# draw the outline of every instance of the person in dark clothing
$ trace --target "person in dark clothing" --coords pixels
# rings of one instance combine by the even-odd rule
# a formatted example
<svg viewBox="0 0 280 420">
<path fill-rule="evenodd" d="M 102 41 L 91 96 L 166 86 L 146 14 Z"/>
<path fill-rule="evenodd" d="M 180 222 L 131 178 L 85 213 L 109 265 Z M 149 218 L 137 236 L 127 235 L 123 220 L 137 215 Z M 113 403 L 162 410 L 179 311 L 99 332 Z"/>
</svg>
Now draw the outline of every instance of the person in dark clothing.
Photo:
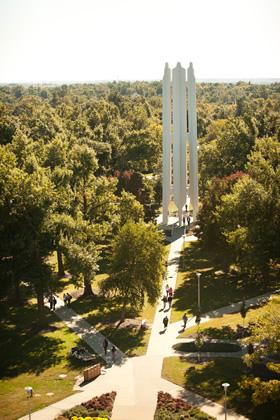
<svg viewBox="0 0 280 420">
<path fill-rule="evenodd" d="M 67 291 L 67 295 L 66 293 L 67 297 L 67 300 L 69 306 L 70 304 L 72 299 L 72 295 L 70 295 Z"/>
<path fill-rule="evenodd" d="M 169 305 L 169 310 L 171 307 L 173 296 L 172 294 L 169 294 L 168 299 L 167 298 Z"/>
<path fill-rule="evenodd" d="M 52 305 L 54 312 L 55 310 L 55 308 L 57 301 L 55 297 L 56 296 L 53 296 L 52 301 Z"/>
<path fill-rule="evenodd" d="M 188 226 L 190 226 L 191 220 L 190 216 L 187 216 L 187 222 Z"/>
<path fill-rule="evenodd" d="M 162 299 L 163 305 L 163 311 L 165 309 L 167 301 L 167 297 L 165 294 Z"/>
<path fill-rule="evenodd" d="M 111 350 L 112 354 L 112 361 L 115 362 L 116 352 L 116 347 L 113 345 Z"/>
<path fill-rule="evenodd" d="M 105 356 L 107 354 L 108 344 L 108 340 L 105 338 L 104 337 L 103 345 Z"/>
<path fill-rule="evenodd" d="M 168 324 L 168 318 L 166 315 L 163 319 L 163 323 L 165 330 L 167 328 Z"/>
<path fill-rule="evenodd" d="M 188 319 L 187 315 L 185 312 L 182 318 L 183 322 L 183 326 L 184 330 L 185 330 Z"/>
<path fill-rule="evenodd" d="M 53 296 L 51 295 L 48 300 L 48 301 L 50 305 L 50 310 L 54 309 L 53 308 Z"/>
</svg>

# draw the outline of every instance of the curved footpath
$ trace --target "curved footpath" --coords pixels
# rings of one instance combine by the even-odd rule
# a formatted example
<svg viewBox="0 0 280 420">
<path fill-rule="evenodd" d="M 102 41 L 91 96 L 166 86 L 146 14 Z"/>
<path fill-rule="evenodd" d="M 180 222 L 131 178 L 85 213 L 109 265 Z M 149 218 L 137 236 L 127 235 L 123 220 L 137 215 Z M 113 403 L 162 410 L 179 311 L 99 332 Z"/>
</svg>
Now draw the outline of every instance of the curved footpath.
<svg viewBox="0 0 280 420">
<path fill-rule="evenodd" d="M 172 346 L 180 341 L 176 338 L 182 327 L 181 321 L 169 325 L 165 333 L 162 332 L 163 328 L 162 319 L 166 314 L 170 319 L 171 311 L 162 312 L 162 303 L 159 299 L 146 355 L 139 357 L 127 358 L 118 348 L 116 364 L 111 364 L 110 355 L 106 357 L 107 366 L 99 377 L 92 382 L 80 388 L 81 392 L 66 398 L 32 414 L 32 420 L 52 420 L 64 410 L 72 407 L 91 398 L 113 390 L 117 392 L 112 415 L 112 420 L 153 420 L 154 413 L 156 408 L 158 391 L 169 392 L 172 396 L 182 398 L 188 402 L 199 407 L 203 411 L 215 417 L 219 420 L 224 420 L 224 411 L 222 406 L 184 389 L 172 383 L 161 378 L 162 360 L 173 353 Z M 103 357 L 103 351 L 102 344 L 104 337 L 84 320 L 70 309 L 63 307 L 63 303 L 59 299 L 56 313 L 66 324 L 70 328 L 89 344 L 96 353 Z M 171 243 L 166 278 L 162 288 L 164 292 L 166 283 L 175 290 L 180 254 L 184 241 L 184 236 Z M 235 312 L 241 307 L 239 302 L 210 312 L 202 316 L 201 323 L 206 322 L 223 314 Z M 246 420 L 246 418 L 228 410 L 227 420 Z M 254 304 L 271 294 L 265 295 L 247 300 L 246 305 Z M 193 236 L 187 236 L 186 241 L 194 241 L 198 238 Z M 193 317 L 188 323 L 188 327 L 195 325 L 195 321 Z M 19 420 L 29 420 L 27 415 Z"/>
</svg>

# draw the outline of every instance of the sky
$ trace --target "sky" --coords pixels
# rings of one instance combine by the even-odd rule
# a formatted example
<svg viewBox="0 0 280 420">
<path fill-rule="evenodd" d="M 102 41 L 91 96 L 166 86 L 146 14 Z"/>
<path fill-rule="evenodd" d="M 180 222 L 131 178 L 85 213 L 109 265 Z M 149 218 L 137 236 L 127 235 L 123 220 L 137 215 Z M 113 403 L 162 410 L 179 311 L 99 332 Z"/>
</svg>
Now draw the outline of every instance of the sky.
<svg viewBox="0 0 280 420">
<path fill-rule="evenodd" d="M 157 80 L 162 79 L 165 61 L 173 68 L 178 61 L 185 67 L 193 61 L 197 79 L 233 79 L 280 78 L 280 0 L 26 0 L 0 0 L 0 83 L 21 83 L 106 81 L 111 80 Z"/>
</svg>

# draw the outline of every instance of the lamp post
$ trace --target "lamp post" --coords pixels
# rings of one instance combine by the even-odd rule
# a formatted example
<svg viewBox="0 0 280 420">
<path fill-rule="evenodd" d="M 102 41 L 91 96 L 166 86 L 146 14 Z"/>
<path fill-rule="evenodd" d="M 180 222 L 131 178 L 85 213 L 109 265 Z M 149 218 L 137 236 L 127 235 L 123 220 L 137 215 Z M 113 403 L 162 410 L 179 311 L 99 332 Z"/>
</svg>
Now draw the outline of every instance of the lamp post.
<svg viewBox="0 0 280 420">
<path fill-rule="evenodd" d="M 224 404 L 225 420 L 227 420 L 227 388 L 231 385 L 228 383 L 223 383 L 222 386 L 224 389 L 225 395 Z"/>
<path fill-rule="evenodd" d="M 197 275 L 198 283 L 198 309 L 199 315 L 201 311 L 200 310 L 200 279 L 201 273 L 197 272 L 196 275 Z"/>
<path fill-rule="evenodd" d="M 31 386 L 27 386 L 26 388 L 25 386 L 25 390 L 27 394 L 28 404 L 28 408 L 29 420 L 31 420 L 31 406 L 30 401 L 33 395 L 33 388 Z"/>
</svg>

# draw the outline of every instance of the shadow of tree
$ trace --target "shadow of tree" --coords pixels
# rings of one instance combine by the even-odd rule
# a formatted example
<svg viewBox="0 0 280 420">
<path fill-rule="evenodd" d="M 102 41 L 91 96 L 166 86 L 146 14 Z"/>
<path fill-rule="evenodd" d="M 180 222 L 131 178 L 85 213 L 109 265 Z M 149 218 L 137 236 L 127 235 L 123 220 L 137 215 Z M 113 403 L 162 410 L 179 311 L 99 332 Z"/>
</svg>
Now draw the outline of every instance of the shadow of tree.
<svg viewBox="0 0 280 420">
<path fill-rule="evenodd" d="M 133 349 L 144 344 L 145 330 L 131 326 L 127 326 L 123 328 L 121 322 L 122 310 L 119 298 L 111 298 L 109 299 L 102 296 L 96 296 L 92 297 L 81 297 L 75 301 L 71 307 L 74 311 L 84 316 L 84 319 L 92 325 L 97 327 L 99 332 L 103 334 L 123 351 L 130 356 L 134 355 Z M 140 314 L 133 308 L 128 308 L 126 312 L 126 318 L 135 318 Z M 83 314 L 89 314 L 86 316 Z"/>
<path fill-rule="evenodd" d="M 38 319 L 37 307 L 33 305 L 17 308 L 12 308 L 1 304 L 1 321 L 0 325 L 1 343 L 0 353 L 1 361 L 1 377 L 12 377 L 27 372 L 31 372 L 38 374 L 48 368 L 60 362 L 61 358 L 58 354 L 59 347 L 63 344 L 62 340 L 41 334 L 45 332 L 50 332 L 55 329 L 52 324 L 55 320 L 53 314 L 46 310 L 43 317 Z"/>
<path fill-rule="evenodd" d="M 226 382 L 230 383 L 230 389 L 228 393 L 228 407 L 240 412 L 248 412 L 248 409 L 252 408 L 250 401 L 245 399 L 241 395 L 239 387 L 239 383 L 245 375 L 246 368 L 242 360 L 230 358 L 216 358 L 196 366 L 194 364 L 185 371 L 185 389 L 190 389 L 196 393 L 205 397 L 213 401 L 219 401 L 223 400 L 223 392 L 222 383 Z M 246 407 L 244 405 L 246 401 Z"/>
<path fill-rule="evenodd" d="M 192 313 L 196 313 L 198 308 L 197 304 L 198 284 L 196 273 L 200 271 L 201 275 L 200 281 L 201 311 L 204 313 L 253 296 L 262 294 L 277 287 L 273 276 L 265 281 L 245 281 L 235 273 L 230 273 L 231 256 L 225 253 L 219 253 L 215 250 L 203 249 L 199 241 L 190 244 L 183 251 L 180 259 L 179 272 L 184 273 L 183 282 L 175 289 L 173 304 L 173 308 L 178 311 L 184 311 L 187 307 Z"/>
</svg>

